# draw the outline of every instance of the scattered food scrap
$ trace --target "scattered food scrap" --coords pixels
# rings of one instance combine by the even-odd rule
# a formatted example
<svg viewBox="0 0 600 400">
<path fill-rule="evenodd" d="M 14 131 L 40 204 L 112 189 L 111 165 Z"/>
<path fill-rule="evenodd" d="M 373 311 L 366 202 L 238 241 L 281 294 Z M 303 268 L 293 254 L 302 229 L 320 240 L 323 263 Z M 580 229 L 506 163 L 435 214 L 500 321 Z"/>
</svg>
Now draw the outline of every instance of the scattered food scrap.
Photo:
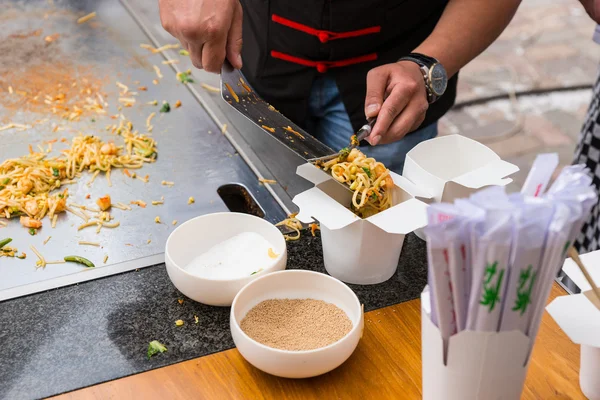
<svg viewBox="0 0 600 400">
<path fill-rule="evenodd" d="M 168 102 L 164 101 L 163 101 L 161 109 L 159 111 L 162 113 L 166 113 L 170 112 L 170 104 Z"/>
<path fill-rule="evenodd" d="M 152 118 L 157 114 L 154 112 L 152 112 L 148 117 L 146 120 L 146 125 L 148 132 L 152 132 L 153 126 L 152 127 L 151 122 Z"/>
<path fill-rule="evenodd" d="M 218 88 L 205 83 L 201 83 L 201 87 L 210 92 L 216 93 L 220 93 L 220 89 Z"/>
<path fill-rule="evenodd" d="M 255 271 L 250 274 L 251 276 L 256 274 L 262 271 L 263 269 L 264 268 L 259 268 L 259 269 Z"/>
<path fill-rule="evenodd" d="M 159 216 L 156 216 L 154 220 L 154 222 L 160 224 L 161 222 L 161 221 Z"/>
<path fill-rule="evenodd" d="M 79 241 L 78 244 L 81 245 L 88 245 L 93 246 L 100 247 L 100 243 L 96 242 L 84 241 Z"/>
<path fill-rule="evenodd" d="M 153 68 L 158 78 L 158 79 L 162 79 L 163 77 L 162 73 L 161 72 L 159 67 L 155 65 L 153 65 Z"/>
<path fill-rule="evenodd" d="M 177 100 L 174 105 L 174 108 L 179 108 L 182 104 L 180 100 Z"/>
<path fill-rule="evenodd" d="M 168 181 L 164 181 L 164 180 L 160 183 L 163 185 L 171 187 L 174 185 L 174 182 Z"/>
<path fill-rule="evenodd" d="M 304 139 L 304 136 L 298 132 L 294 130 L 291 126 L 286 126 L 288 127 L 284 127 L 283 129 L 290 133 L 294 134 L 295 135 L 301 139 Z"/>
<path fill-rule="evenodd" d="M 184 303 L 184 300 L 182 299 L 178 299 L 178 302 L 180 305 Z"/>
<path fill-rule="evenodd" d="M 234 100 L 238 103 L 240 102 L 239 97 L 228 83 L 225 83 L 225 86 L 228 91 Z"/>
<path fill-rule="evenodd" d="M 163 344 L 156 340 L 152 340 L 149 344 L 147 352 L 147 358 L 149 359 L 156 354 L 165 352 L 168 350 L 167 349 Z"/>
<path fill-rule="evenodd" d="M 199 319 L 198 316 L 194 315 L 195 323 L 198 324 L 199 323 Z"/>
<path fill-rule="evenodd" d="M 265 125 L 261 125 L 262 128 L 271 132 L 271 133 L 275 133 L 275 128 L 270 127 Z"/>
<path fill-rule="evenodd" d="M 184 325 L 184 321 L 180 319 L 181 320 L 176 320 L 175 322 L 176 326 L 180 326 Z"/>
<path fill-rule="evenodd" d="M 295 231 L 297 236 L 284 235 L 285 241 L 292 241 L 297 240 L 301 237 L 300 229 L 303 229 L 302 224 L 296 217 L 297 213 L 290 215 L 284 220 L 274 225 L 277 226 L 285 226 Z"/>
<path fill-rule="evenodd" d="M 192 197 L 190 196 L 188 200 L 188 205 L 191 204 L 195 203 L 195 201 L 194 197 Z"/>
<path fill-rule="evenodd" d="M 49 236 L 44 240 L 43 244 L 46 245 L 49 241 L 51 238 L 51 236 Z"/>
<path fill-rule="evenodd" d="M 111 198 L 108 194 L 104 196 L 97 199 L 96 204 L 99 206 L 100 210 L 105 211 L 109 209 L 110 209 L 112 203 L 111 202 Z"/>
<path fill-rule="evenodd" d="M 79 256 L 65 256 L 64 259 L 65 262 L 71 262 L 81 264 L 85 266 L 87 268 L 94 268 L 95 266 L 91 261 L 83 257 Z M 33 247 L 32 245 L 32 249 L 33 251 Z"/>
<path fill-rule="evenodd" d="M 180 72 L 176 74 L 176 79 L 183 83 L 193 83 L 195 82 L 193 78 L 191 76 L 191 70 L 187 70 L 187 71 Z"/>
<path fill-rule="evenodd" d="M 185 56 L 189 56 L 189 52 L 187 50 L 183 49 L 181 49 L 180 51 L 179 49 L 179 54 Z"/>
<path fill-rule="evenodd" d="M 276 184 L 277 182 L 276 180 L 270 179 L 261 178 L 257 180 L 263 184 Z"/>
<path fill-rule="evenodd" d="M 224 134 L 227 130 L 227 124 L 223 124 L 221 128 L 221 132 Z"/>
<path fill-rule="evenodd" d="M 168 60 L 162 61 L 162 64 L 166 65 L 170 65 L 179 63 L 179 60 L 175 59 L 172 59 Z"/>
<path fill-rule="evenodd" d="M 103 262 L 105 265 L 108 259 L 108 255 L 106 254 L 103 259 Z"/>
<path fill-rule="evenodd" d="M 310 226 L 312 237 L 316 236 L 315 234 L 316 230 L 319 230 L 320 228 L 318 224 L 314 223 L 313 222 Z"/>
<path fill-rule="evenodd" d="M 96 12 L 92 12 L 80 18 L 77 21 L 78 24 L 82 24 L 90 20 L 95 17 L 96 17 Z"/>
<path fill-rule="evenodd" d="M 273 259 L 277 258 L 280 255 L 276 253 L 275 253 L 273 249 L 271 248 L 269 248 L 268 251 L 268 256 Z"/>
<path fill-rule="evenodd" d="M 175 225 L 179 222 L 177 220 L 173 220 L 172 223 L 172 225 Z"/>
<path fill-rule="evenodd" d="M 133 200 L 135 201 L 131 201 L 130 204 L 135 205 L 137 205 L 142 208 L 146 208 L 147 204 L 144 201 L 140 200 Z"/>
</svg>

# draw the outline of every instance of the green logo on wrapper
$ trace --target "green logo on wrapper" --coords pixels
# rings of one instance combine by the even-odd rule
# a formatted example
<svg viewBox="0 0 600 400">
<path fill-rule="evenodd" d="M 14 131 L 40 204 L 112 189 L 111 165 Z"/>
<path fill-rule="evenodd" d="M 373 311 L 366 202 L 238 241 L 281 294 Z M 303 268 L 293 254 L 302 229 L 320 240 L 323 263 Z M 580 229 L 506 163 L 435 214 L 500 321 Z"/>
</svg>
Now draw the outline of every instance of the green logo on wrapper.
<svg viewBox="0 0 600 400">
<path fill-rule="evenodd" d="M 531 295 L 533 287 L 536 277 L 536 272 L 532 272 L 533 267 L 530 264 L 527 269 L 521 270 L 519 277 L 519 285 L 517 289 L 517 296 L 514 307 L 513 306 L 512 311 L 520 311 L 521 316 L 526 312 L 527 307 L 531 302 Z M 529 285 L 526 287 L 527 283 Z"/>
<path fill-rule="evenodd" d="M 489 308 L 488 312 L 492 312 L 495 307 L 496 303 L 500 301 L 500 297 L 499 294 L 502 283 L 504 273 L 504 269 L 497 271 L 498 262 L 494 262 L 493 264 L 487 264 L 486 266 L 484 279 L 482 299 L 481 298 L 480 304 Z M 495 285 L 492 281 L 496 274 L 498 275 Z"/>
</svg>

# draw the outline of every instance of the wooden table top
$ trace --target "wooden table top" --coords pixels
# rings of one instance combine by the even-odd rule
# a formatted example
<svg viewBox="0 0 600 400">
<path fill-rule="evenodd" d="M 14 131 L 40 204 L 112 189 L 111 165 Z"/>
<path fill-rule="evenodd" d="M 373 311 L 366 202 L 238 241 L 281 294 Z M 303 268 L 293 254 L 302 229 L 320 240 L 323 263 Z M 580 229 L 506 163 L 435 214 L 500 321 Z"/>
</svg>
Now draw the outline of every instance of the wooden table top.
<svg viewBox="0 0 600 400">
<path fill-rule="evenodd" d="M 353 355 L 341 366 L 330 373 L 314 378 L 298 380 L 278 378 L 259 371 L 244 360 L 236 349 L 229 350 L 68 393 L 55 398 L 62 400 L 75 399 L 119 399 L 123 398 L 160 399 L 325 399 L 373 398 L 375 393 L 378 399 L 418 399 L 422 398 L 421 385 L 421 327 L 420 299 L 365 313 L 364 335 Z M 523 393 L 522 399 L 585 399 L 579 388 L 579 346 L 572 343 L 550 316 L 545 313 L 533 353 Z M 548 301 L 567 293 L 555 283 Z"/>
</svg>

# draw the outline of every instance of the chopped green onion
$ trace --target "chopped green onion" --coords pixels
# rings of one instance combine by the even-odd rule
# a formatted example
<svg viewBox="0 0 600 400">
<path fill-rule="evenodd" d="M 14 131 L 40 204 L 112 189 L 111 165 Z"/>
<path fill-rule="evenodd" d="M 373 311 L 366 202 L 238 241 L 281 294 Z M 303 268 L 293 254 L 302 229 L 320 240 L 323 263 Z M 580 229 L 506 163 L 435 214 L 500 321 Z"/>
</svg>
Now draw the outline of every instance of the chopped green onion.
<svg viewBox="0 0 600 400">
<path fill-rule="evenodd" d="M 72 262 L 81 264 L 87 267 L 88 268 L 94 268 L 95 266 L 91 261 L 83 257 L 77 256 L 67 256 L 63 258 L 65 262 Z"/>
<path fill-rule="evenodd" d="M 0 249 L 2 248 L 6 245 L 12 241 L 12 238 L 8 238 L 0 240 Z"/>
</svg>

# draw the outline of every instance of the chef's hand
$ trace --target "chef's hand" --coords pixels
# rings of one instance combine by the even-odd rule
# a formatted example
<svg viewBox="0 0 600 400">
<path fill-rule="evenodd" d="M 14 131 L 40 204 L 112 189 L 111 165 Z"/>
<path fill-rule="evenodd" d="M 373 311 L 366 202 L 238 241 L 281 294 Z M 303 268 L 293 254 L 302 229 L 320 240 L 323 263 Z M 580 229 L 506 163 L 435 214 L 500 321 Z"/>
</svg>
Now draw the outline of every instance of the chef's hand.
<svg viewBox="0 0 600 400">
<path fill-rule="evenodd" d="M 423 121 L 428 107 L 427 94 L 423 75 L 418 65 L 410 61 L 402 61 L 388 64 L 370 70 L 367 76 L 367 87 L 365 105 L 366 118 L 377 117 L 377 121 L 370 135 L 367 139 L 371 145 L 386 144 L 402 139 L 406 134 L 418 128 Z"/>
<path fill-rule="evenodd" d="M 194 66 L 210 72 L 219 73 L 226 57 L 237 70 L 242 67 L 241 51 L 242 47 L 242 19 L 243 11 L 239 0 L 159 0 L 160 16 L 164 29 L 177 38 L 189 53 Z"/>
</svg>

